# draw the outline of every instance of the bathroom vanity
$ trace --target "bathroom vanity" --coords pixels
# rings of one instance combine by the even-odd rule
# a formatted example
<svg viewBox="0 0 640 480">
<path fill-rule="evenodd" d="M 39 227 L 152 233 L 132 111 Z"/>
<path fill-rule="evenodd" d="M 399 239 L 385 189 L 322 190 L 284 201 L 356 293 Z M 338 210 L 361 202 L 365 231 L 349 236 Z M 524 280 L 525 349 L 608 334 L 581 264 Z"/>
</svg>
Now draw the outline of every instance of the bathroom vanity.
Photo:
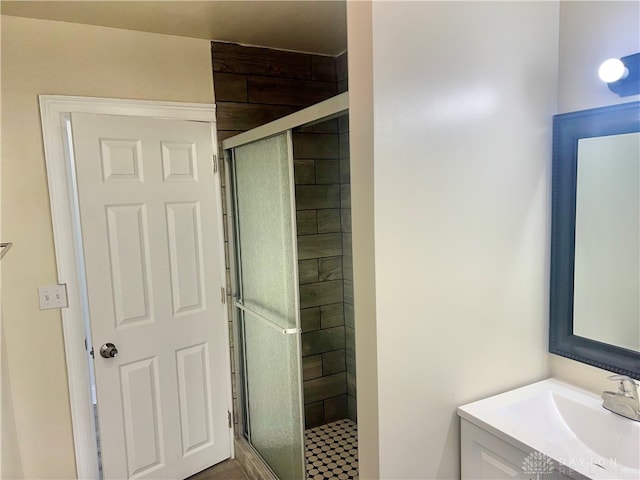
<svg viewBox="0 0 640 480">
<path fill-rule="evenodd" d="M 459 407 L 458 414 L 461 419 L 461 479 L 566 479 L 640 479 L 640 423 L 622 417 L 604 409 L 599 396 L 554 379 L 549 379 Z"/>
</svg>

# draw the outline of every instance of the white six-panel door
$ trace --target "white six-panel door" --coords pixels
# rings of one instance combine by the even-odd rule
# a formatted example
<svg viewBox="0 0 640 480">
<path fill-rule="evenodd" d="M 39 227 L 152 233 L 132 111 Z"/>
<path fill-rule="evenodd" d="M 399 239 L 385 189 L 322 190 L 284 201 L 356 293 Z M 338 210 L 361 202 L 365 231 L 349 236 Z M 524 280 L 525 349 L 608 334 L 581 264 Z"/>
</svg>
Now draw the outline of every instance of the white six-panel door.
<svg viewBox="0 0 640 480">
<path fill-rule="evenodd" d="M 230 438 L 227 420 L 228 378 L 224 307 L 221 301 L 221 273 L 224 269 L 217 218 L 219 206 L 214 193 L 211 128 L 209 123 L 72 113 L 74 149 L 94 359 L 103 468 L 105 479 L 140 478 L 184 478 L 230 456 Z M 119 349 L 116 358 L 103 358 L 99 353 L 101 344 L 112 343 Z"/>
</svg>

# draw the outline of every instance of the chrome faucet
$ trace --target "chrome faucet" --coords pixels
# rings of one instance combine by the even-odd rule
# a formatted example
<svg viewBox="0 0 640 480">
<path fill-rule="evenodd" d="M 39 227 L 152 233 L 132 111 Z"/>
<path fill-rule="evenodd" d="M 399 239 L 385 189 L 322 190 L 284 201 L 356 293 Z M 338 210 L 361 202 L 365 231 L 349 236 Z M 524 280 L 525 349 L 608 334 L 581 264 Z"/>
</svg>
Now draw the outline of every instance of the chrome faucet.
<svg viewBox="0 0 640 480">
<path fill-rule="evenodd" d="M 613 375 L 608 377 L 609 380 L 618 382 L 618 392 L 606 391 L 602 393 L 603 407 L 617 414 L 636 421 L 640 421 L 640 406 L 638 392 L 638 385 L 634 380 L 627 376 L 623 375 Z"/>
</svg>

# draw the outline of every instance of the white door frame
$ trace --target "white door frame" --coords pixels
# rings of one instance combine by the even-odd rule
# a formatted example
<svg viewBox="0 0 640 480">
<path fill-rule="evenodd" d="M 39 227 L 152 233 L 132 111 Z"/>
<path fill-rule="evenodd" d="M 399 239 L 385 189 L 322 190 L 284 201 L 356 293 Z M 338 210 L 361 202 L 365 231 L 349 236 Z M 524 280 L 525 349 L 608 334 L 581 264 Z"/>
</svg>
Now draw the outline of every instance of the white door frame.
<svg viewBox="0 0 640 480">
<path fill-rule="evenodd" d="M 80 270 L 81 266 L 76 253 L 78 249 L 75 232 L 79 231 L 78 218 L 73 192 L 75 183 L 74 170 L 65 140 L 67 120 L 71 113 L 87 113 L 207 122 L 211 124 L 213 151 L 218 152 L 215 127 L 215 104 L 208 104 L 150 101 L 68 96 L 40 95 L 39 99 L 52 219 L 58 279 L 58 283 L 67 285 L 68 307 L 61 310 L 77 474 L 80 479 L 98 479 L 97 445 L 92 404 L 88 356 L 85 346 L 86 333 L 82 314 L 83 310 Z M 232 412 L 231 373 L 229 349 L 229 329 L 225 327 L 227 351 L 225 370 L 229 386 L 227 402 L 228 410 Z M 220 248 L 217 253 L 225 265 L 222 211 L 217 215 Z M 221 209 L 221 186 L 219 180 L 214 186 L 219 209 Z M 232 458 L 234 433 L 232 427 L 229 431 Z M 226 276 L 224 270 L 220 274 L 221 285 L 226 285 Z M 224 321 L 228 322 L 228 311 L 224 308 Z"/>
</svg>

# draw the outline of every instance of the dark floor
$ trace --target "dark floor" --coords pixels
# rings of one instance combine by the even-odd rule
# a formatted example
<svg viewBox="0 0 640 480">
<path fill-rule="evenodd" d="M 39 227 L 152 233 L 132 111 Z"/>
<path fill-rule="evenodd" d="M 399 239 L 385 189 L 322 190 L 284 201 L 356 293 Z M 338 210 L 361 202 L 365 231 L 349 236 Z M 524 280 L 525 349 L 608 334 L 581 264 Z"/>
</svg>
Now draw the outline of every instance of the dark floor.
<svg viewBox="0 0 640 480">
<path fill-rule="evenodd" d="M 227 460 L 210 468 L 188 478 L 187 480 L 249 480 L 237 460 Z"/>
</svg>

